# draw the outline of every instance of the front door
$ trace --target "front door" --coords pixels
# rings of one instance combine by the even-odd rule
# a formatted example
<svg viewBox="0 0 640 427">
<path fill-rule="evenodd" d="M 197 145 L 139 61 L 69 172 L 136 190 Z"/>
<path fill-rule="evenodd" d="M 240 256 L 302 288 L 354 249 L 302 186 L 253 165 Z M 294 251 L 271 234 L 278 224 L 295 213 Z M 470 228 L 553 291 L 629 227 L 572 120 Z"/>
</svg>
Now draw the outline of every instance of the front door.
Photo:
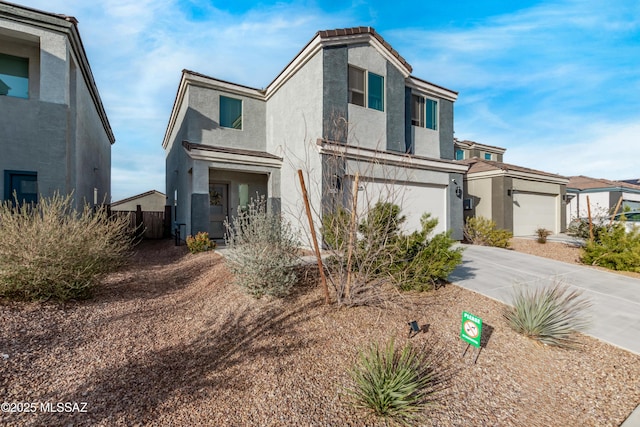
<svg viewBox="0 0 640 427">
<path fill-rule="evenodd" d="M 214 182 L 210 182 L 209 189 L 209 196 L 210 206 L 209 219 L 210 223 L 209 230 L 209 234 L 210 238 L 219 240 L 224 238 L 225 231 L 224 222 L 228 215 L 228 195 L 229 185 L 225 183 Z"/>
</svg>

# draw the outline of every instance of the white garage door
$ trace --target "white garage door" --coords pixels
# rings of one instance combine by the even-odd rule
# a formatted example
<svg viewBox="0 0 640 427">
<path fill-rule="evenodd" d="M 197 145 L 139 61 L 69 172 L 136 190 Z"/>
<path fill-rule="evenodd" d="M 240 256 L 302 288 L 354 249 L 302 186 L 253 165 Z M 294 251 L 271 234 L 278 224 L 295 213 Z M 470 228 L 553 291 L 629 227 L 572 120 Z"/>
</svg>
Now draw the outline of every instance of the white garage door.
<svg viewBox="0 0 640 427">
<path fill-rule="evenodd" d="M 544 228 L 550 230 L 555 234 L 559 232 L 558 225 L 558 213 L 557 204 L 558 196 L 552 195 L 525 193 L 516 192 L 513 196 L 513 232 L 515 236 L 536 235 L 535 231 L 539 228 Z"/>
<path fill-rule="evenodd" d="M 362 215 L 368 202 L 372 207 L 380 198 L 388 200 L 394 199 L 396 203 L 402 207 L 401 214 L 407 216 L 404 225 L 404 230 L 410 232 L 420 229 L 420 219 L 423 213 L 427 212 L 438 219 L 438 224 L 434 233 L 444 232 L 447 228 L 447 207 L 446 186 L 434 186 L 399 184 L 393 184 L 382 182 L 360 181 L 361 190 L 358 195 L 358 213 Z"/>
</svg>

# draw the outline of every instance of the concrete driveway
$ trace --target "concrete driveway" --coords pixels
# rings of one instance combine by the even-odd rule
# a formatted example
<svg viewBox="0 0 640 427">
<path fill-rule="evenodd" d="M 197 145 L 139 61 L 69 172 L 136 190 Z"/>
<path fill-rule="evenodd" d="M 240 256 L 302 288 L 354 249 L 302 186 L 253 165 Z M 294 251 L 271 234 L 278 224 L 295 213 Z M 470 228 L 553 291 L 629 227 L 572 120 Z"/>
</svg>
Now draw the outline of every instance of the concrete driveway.
<svg viewBox="0 0 640 427">
<path fill-rule="evenodd" d="M 522 285 L 531 286 L 543 286 L 558 281 L 575 288 L 583 289 L 583 295 L 591 300 L 592 304 L 591 310 L 592 324 L 587 334 L 640 355 L 640 280 L 617 274 L 577 265 L 561 262 L 508 250 L 482 246 L 464 245 L 463 263 L 448 277 L 451 282 L 492 298 L 510 304 L 514 286 Z"/>
</svg>

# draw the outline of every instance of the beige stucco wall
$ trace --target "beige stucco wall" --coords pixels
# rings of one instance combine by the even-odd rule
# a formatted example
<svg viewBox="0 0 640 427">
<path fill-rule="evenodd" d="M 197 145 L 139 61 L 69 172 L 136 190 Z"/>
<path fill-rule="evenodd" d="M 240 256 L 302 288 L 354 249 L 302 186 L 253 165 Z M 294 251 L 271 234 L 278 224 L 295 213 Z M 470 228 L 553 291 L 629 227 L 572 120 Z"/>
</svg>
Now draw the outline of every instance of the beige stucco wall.
<svg viewBox="0 0 640 427">
<path fill-rule="evenodd" d="M 114 211 L 136 211 L 137 205 L 141 205 L 142 211 L 159 212 L 163 212 L 166 201 L 165 195 L 160 193 L 154 193 L 131 200 L 121 204 L 112 205 L 111 209 Z"/>
</svg>

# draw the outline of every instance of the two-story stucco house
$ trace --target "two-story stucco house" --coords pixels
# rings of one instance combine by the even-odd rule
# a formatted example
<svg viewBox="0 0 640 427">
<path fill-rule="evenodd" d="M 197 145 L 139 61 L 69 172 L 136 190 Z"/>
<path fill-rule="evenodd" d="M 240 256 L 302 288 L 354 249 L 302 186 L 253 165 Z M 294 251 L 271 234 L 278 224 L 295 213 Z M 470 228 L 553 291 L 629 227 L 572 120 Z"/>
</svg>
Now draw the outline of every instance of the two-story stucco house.
<svg viewBox="0 0 640 427">
<path fill-rule="evenodd" d="M 467 166 L 454 161 L 453 126 L 453 105 L 458 93 L 413 76 L 408 62 L 369 26 L 319 32 L 264 90 L 227 82 L 187 70 L 183 72 L 163 142 L 166 155 L 166 186 L 168 202 L 174 207 L 174 223 L 185 224 L 180 233 L 192 234 L 207 230 L 213 238 L 223 238 L 223 219 L 234 216 L 257 193 L 266 197 L 272 209 L 278 209 L 294 223 L 303 223 L 304 207 L 297 169 L 304 169 L 312 205 L 318 212 L 327 212 L 346 200 L 336 200 L 337 194 L 351 194 L 355 174 L 360 175 L 358 206 L 368 201 L 372 203 L 391 186 L 398 189 L 400 203 L 407 218 L 406 230 L 418 229 L 421 214 L 428 212 L 439 219 L 438 231 L 451 230 L 454 238 L 461 239 L 463 220 L 461 184 Z"/>
<path fill-rule="evenodd" d="M 111 146 L 115 140 L 95 83 L 78 30 L 75 18 L 40 11 L 0 1 L 0 200 L 11 200 L 15 191 L 20 201 L 37 202 L 39 195 L 50 196 L 57 192 L 64 194 L 74 192 L 76 206 L 81 207 L 84 202 L 95 203 L 110 202 Z"/>
</svg>

